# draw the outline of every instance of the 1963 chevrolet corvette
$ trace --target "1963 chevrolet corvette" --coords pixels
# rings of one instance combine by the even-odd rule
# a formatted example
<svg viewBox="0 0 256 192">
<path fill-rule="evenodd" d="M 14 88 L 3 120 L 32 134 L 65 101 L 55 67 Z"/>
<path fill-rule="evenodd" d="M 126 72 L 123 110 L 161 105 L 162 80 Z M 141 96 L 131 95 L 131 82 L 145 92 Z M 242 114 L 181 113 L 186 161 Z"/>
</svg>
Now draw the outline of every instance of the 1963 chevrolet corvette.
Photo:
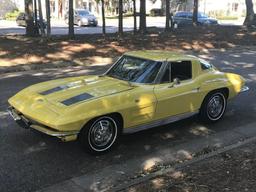
<svg viewBox="0 0 256 192">
<path fill-rule="evenodd" d="M 227 105 L 227 101 L 235 96 L 239 93 L 250 89 L 245 84 L 244 78 L 237 74 L 220 72 L 212 65 L 207 62 L 196 57 L 174 52 L 160 51 L 133 51 L 125 53 L 105 74 L 98 76 L 88 76 L 72 77 L 48 81 L 30 86 L 19 92 L 8 100 L 10 106 L 8 110 L 13 119 L 23 127 L 34 129 L 46 134 L 60 138 L 64 141 L 68 141 L 78 139 L 85 148 L 90 152 L 97 153 L 107 151 L 115 144 L 122 133 L 136 132 L 140 130 L 158 126 L 179 120 L 193 115 L 198 114 L 201 119 L 208 122 L 215 122 L 222 118 Z"/>
</svg>

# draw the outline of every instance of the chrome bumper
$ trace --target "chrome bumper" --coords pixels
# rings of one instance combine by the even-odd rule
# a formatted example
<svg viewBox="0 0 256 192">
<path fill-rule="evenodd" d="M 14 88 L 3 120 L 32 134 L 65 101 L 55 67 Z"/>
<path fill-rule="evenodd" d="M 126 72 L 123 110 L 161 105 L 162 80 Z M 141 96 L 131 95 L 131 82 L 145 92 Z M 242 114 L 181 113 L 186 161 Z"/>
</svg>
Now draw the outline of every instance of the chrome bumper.
<svg viewBox="0 0 256 192">
<path fill-rule="evenodd" d="M 8 107 L 7 111 L 17 124 L 22 127 L 26 129 L 31 128 L 48 135 L 60 138 L 63 141 L 67 141 L 76 140 L 79 131 L 58 131 L 46 126 L 39 124 L 33 122 L 27 118 L 23 115 L 22 114 L 18 114 L 14 108 L 12 107 Z"/>
<path fill-rule="evenodd" d="M 240 91 L 240 93 L 244 92 L 249 91 L 249 87 L 247 86 L 243 86 Z"/>
</svg>

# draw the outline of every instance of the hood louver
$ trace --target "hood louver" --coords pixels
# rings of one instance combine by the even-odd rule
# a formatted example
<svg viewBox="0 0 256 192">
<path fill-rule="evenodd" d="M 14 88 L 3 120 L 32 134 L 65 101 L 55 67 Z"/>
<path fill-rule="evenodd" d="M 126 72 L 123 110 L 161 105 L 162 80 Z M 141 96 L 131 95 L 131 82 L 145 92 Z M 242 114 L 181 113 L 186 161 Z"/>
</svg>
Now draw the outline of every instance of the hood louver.
<svg viewBox="0 0 256 192">
<path fill-rule="evenodd" d="M 83 94 L 78 95 L 70 98 L 63 101 L 61 101 L 61 103 L 67 106 L 69 106 L 79 102 L 87 100 L 93 97 L 95 97 L 87 93 L 83 93 Z"/>
</svg>

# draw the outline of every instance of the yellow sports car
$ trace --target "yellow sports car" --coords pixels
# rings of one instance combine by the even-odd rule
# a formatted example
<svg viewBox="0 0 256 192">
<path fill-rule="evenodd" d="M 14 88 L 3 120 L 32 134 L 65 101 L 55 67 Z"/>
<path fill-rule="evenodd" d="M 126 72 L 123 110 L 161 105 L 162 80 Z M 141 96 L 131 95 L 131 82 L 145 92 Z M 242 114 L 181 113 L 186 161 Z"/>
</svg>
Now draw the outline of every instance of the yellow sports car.
<svg viewBox="0 0 256 192">
<path fill-rule="evenodd" d="M 227 101 L 235 96 L 239 93 L 250 89 L 244 85 L 245 83 L 244 78 L 236 74 L 220 72 L 212 65 L 205 61 L 193 56 L 173 52 L 163 51 L 134 51 L 126 53 L 117 60 L 107 72 L 99 76 L 87 76 L 73 77 L 53 80 L 33 85 L 19 92 L 8 100 L 10 106 L 8 110 L 13 119 L 23 127 L 35 129 L 46 134 L 60 138 L 64 141 L 68 141 L 78 139 L 81 143 L 88 151 L 97 153 L 106 151 L 116 144 L 118 139 L 122 133 L 129 133 L 173 122 L 193 115 L 198 114 L 202 120 L 209 122 L 215 122 L 222 118 L 226 108 Z"/>
</svg>

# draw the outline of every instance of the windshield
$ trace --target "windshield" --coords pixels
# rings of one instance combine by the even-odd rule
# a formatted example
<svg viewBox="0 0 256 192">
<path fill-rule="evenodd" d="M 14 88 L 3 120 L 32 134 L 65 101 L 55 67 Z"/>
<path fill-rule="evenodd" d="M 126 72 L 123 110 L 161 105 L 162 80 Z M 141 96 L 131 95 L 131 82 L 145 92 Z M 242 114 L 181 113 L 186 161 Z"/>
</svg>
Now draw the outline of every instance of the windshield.
<svg viewBox="0 0 256 192">
<path fill-rule="evenodd" d="M 77 11 L 79 15 L 83 16 L 90 15 L 90 12 L 86 10 L 79 10 L 81 11 Z"/>
<path fill-rule="evenodd" d="M 160 62 L 153 61 L 134 57 L 128 56 L 122 56 L 118 61 L 113 68 L 110 69 L 106 75 L 115 78 L 126 81 L 140 83 L 153 83 L 158 73 L 162 63 Z"/>
</svg>

